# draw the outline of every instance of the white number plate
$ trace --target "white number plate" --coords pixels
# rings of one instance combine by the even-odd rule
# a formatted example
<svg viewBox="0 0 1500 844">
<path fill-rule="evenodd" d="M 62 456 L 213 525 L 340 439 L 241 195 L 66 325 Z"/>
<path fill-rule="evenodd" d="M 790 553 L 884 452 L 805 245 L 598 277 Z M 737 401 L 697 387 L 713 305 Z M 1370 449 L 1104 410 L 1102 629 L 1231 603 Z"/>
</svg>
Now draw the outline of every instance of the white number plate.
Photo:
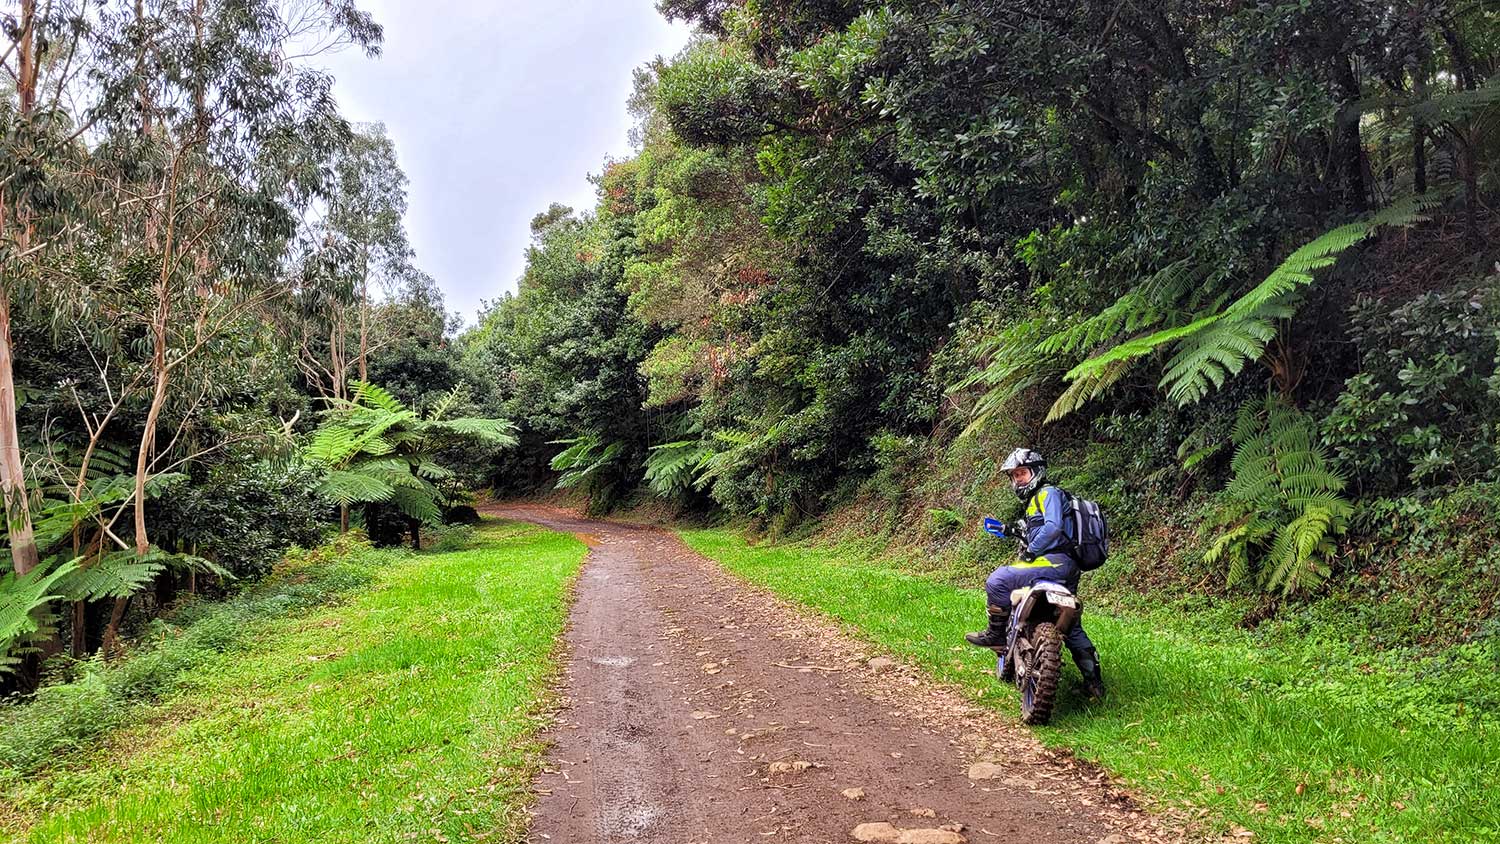
<svg viewBox="0 0 1500 844">
<path fill-rule="evenodd" d="M 1077 608 L 1077 600 L 1072 596 L 1049 593 L 1048 598 L 1049 602 L 1054 605 L 1072 608 Z"/>
</svg>

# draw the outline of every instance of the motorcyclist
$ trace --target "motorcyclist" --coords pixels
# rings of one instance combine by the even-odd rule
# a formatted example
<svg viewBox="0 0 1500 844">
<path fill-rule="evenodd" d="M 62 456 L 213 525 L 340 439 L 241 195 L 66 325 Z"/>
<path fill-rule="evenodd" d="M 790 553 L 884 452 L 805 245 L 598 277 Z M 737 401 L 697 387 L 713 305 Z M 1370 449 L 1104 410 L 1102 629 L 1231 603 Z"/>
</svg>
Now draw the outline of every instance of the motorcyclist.
<svg viewBox="0 0 1500 844">
<path fill-rule="evenodd" d="M 1018 448 L 1010 454 L 1001 467 L 1010 477 L 1013 490 L 1025 506 L 1024 516 L 1027 528 L 1026 544 L 1017 561 L 996 569 L 986 580 L 989 625 L 985 631 L 966 634 L 965 639 L 976 646 L 999 649 L 1006 647 L 1012 591 L 1045 580 L 1061 583 L 1076 593 L 1081 573 L 1063 519 L 1067 493 L 1046 482 L 1047 464 L 1042 455 L 1028 448 Z M 1067 632 L 1064 641 L 1083 677 L 1086 694 L 1093 699 L 1101 698 L 1105 692 L 1097 651 L 1084 630 L 1081 617 Z"/>
</svg>

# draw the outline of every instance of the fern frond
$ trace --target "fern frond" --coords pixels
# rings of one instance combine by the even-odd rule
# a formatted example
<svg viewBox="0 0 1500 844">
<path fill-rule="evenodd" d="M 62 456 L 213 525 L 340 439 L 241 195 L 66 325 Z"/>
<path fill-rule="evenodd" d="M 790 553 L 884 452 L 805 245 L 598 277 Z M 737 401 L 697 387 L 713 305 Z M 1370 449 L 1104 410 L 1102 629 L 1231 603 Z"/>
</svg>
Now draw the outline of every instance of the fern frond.
<svg viewBox="0 0 1500 844">
<path fill-rule="evenodd" d="M 1061 367 L 1056 356 L 1040 353 L 1037 345 L 1043 340 L 1047 326 L 1040 318 L 1015 323 L 1001 331 L 982 339 L 970 352 L 974 368 L 970 374 L 950 385 L 947 391 L 950 395 L 976 387 L 982 388 L 971 409 L 971 421 L 959 437 L 966 437 L 983 428 L 1017 397 L 1055 376 Z"/>
<path fill-rule="evenodd" d="M 508 448 L 516 445 L 515 427 L 509 420 L 471 417 L 460 417 L 448 420 L 431 420 L 425 426 L 428 431 L 473 438 L 493 446 Z"/>
<path fill-rule="evenodd" d="M 0 657 L 8 656 L 16 643 L 40 630 L 41 620 L 38 614 L 50 600 L 64 597 L 58 584 L 77 570 L 78 562 L 74 559 L 52 568 L 42 565 L 18 578 L 12 571 L 0 576 Z M 0 660 L 0 673 L 4 673 L 12 663 Z"/>
<path fill-rule="evenodd" d="M 1290 317 L 1292 310 L 1272 302 L 1253 316 L 1245 319 L 1221 319 L 1181 341 L 1168 363 L 1159 385 L 1167 390 L 1168 397 L 1180 405 L 1195 403 L 1222 386 L 1231 378 L 1241 372 L 1246 363 L 1260 358 L 1266 346 L 1277 334 L 1272 319 Z"/>
<path fill-rule="evenodd" d="M 132 550 L 122 550 L 100 556 L 86 566 L 79 567 L 58 584 L 58 589 L 72 600 L 96 600 L 128 597 L 147 587 L 166 567 L 158 550 L 143 556 L 138 555 Z"/>
<path fill-rule="evenodd" d="M 353 389 L 352 402 L 356 404 L 381 410 L 388 414 L 397 414 L 410 411 L 387 390 L 375 384 L 356 380 L 352 382 Z"/>
<path fill-rule="evenodd" d="M 359 503 L 368 503 L 388 500 L 395 488 L 389 483 L 379 478 L 358 471 L 336 470 L 328 473 L 319 484 L 317 490 L 320 495 L 338 505 L 343 506 Z"/>
<path fill-rule="evenodd" d="M 1210 564 L 1222 560 L 1231 548 L 1244 553 L 1244 572 L 1238 569 L 1240 560 L 1233 560 L 1227 579 L 1232 585 L 1241 581 L 1258 554 L 1264 565 L 1260 580 L 1264 589 L 1279 589 L 1285 594 L 1313 588 L 1324 581 L 1331 570 L 1324 559 L 1333 549 L 1331 537 L 1343 532 L 1353 508 L 1341 495 L 1345 479 L 1329 467 L 1311 419 L 1271 397 L 1263 405 L 1243 407 L 1232 435 L 1237 447 L 1231 464 L 1234 475 L 1222 494 L 1221 514 L 1249 515 L 1245 529 L 1225 531 L 1203 556 Z"/>
<path fill-rule="evenodd" d="M 1058 420 L 1074 412 L 1090 401 L 1100 396 L 1121 380 L 1131 369 L 1132 363 L 1128 359 L 1111 363 L 1074 381 L 1058 398 L 1050 408 L 1044 422 L 1050 423 Z"/>
<path fill-rule="evenodd" d="M 432 492 L 423 489 L 402 487 L 395 490 L 389 501 L 408 517 L 430 524 L 435 524 L 441 521 L 442 513 Z"/>
<path fill-rule="evenodd" d="M 697 473 L 711 454 L 710 449 L 698 438 L 657 445 L 651 448 L 645 462 L 645 478 L 653 492 L 661 496 L 679 495 L 692 487 Z"/>
<path fill-rule="evenodd" d="M 357 451 L 356 441 L 358 436 L 357 432 L 338 424 L 328 424 L 318 429 L 304 450 L 305 458 L 318 465 L 325 466 L 338 465 Z"/>
<path fill-rule="evenodd" d="M 1178 340 L 1196 333 L 1217 321 L 1221 315 L 1213 314 L 1183 325 L 1160 330 L 1151 334 L 1125 341 L 1078 364 L 1065 374 L 1065 379 L 1071 381 L 1090 375 L 1116 362 L 1129 361 L 1151 354 Z"/>
</svg>

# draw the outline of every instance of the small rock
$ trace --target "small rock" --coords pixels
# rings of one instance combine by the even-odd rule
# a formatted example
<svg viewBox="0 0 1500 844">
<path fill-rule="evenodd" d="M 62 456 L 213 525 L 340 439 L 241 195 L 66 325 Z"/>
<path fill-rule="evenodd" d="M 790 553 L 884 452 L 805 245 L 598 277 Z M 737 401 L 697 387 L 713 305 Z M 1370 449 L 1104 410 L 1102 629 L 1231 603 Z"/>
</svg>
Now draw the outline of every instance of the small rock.
<svg viewBox="0 0 1500 844">
<path fill-rule="evenodd" d="M 970 766 L 968 770 L 968 778 L 972 780 L 984 780 L 1001 778 L 1004 774 L 1005 768 L 997 763 L 987 762 L 978 762 Z"/>
<path fill-rule="evenodd" d="M 907 813 L 915 817 L 934 818 L 935 816 L 935 810 L 929 808 L 919 807 L 909 809 Z"/>
<path fill-rule="evenodd" d="M 845 789 L 841 792 L 844 797 L 850 800 L 856 801 L 863 800 L 866 795 L 863 788 L 857 787 Z"/>
<path fill-rule="evenodd" d="M 856 841 L 865 842 L 884 842 L 884 844 L 895 844 L 902 833 L 889 823 L 885 822 L 864 823 L 857 826 L 852 830 L 851 835 Z"/>
<path fill-rule="evenodd" d="M 886 657 L 876 657 L 867 661 L 867 667 L 875 673 L 880 674 L 889 672 L 894 670 L 899 666 L 894 660 Z"/>
<path fill-rule="evenodd" d="M 1112 834 L 1100 840 L 1099 844 L 1126 844 L 1127 840 L 1123 835 L 1116 833 L 1117 834 Z"/>
<path fill-rule="evenodd" d="M 813 763 L 802 760 L 791 761 L 793 762 L 777 761 L 769 764 L 768 768 L 769 774 L 781 773 L 800 772 L 805 771 L 813 767 Z"/>
<path fill-rule="evenodd" d="M 956 832 L 944 829 L 911 829 L 900 832 L 895 840 L 897 844 L 966 844 L 965 837 Z"/>
<path fill-rule="evenodd" d="M 699 710 L 691 713 L 691 718 L 694 720 L 702 720 L 715 719 L 719 717 L 718 715 L 710 711 Z"/>
</svg>

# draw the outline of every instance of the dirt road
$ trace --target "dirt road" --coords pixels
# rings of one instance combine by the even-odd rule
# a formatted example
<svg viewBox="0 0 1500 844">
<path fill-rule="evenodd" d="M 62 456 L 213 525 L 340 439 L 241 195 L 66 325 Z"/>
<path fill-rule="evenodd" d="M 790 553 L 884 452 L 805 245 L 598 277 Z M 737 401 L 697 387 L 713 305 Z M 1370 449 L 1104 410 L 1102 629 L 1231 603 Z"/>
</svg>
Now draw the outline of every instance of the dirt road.
<svg viewBox="0 0 1500 844">
<path fill-rule="evenodd" d="M 836 628 L 730 576 L 665 531 L 583 519 L 563 510 L 539 506 L 506 506 L 488 512 L 575 533 L 592 548 L 581 575 L 569 632 L 564 707 L 548 736 L 552 744 L 546 771 L 538 780 L 531 841 L 576 844 L 619 842 L 845 842 L 859 840 L 914 842 L 1123 842 L 1174 840 L 1096 772 L 1042 749 L 1023 728 L 902 666 L 868 661 L 877 655 Z M 986 760 L 1000 767 L 970 767 Z"/>
</svg>

